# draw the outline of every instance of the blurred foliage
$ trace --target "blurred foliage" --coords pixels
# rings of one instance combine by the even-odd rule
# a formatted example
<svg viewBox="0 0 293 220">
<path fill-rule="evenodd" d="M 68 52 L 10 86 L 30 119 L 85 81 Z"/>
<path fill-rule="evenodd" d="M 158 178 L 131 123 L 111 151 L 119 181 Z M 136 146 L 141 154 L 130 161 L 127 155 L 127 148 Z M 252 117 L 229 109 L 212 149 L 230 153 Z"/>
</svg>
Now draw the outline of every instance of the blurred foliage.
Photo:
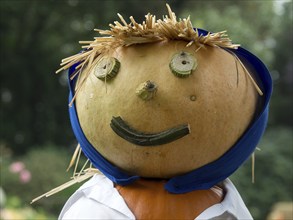
<svg viewBox="0 0 293 220">
<path fill-rule="evenodd" d="M 6 195 L 9 195 L 10 199 L 6 205 L 10 208 L 19 208 L 30 203 L 34 198 L 39 196 L 44 193 L 49 191 L 53 188 L 58 186 L 70 180 L 73 172 L 65 172 L 71 158 L 67 151 L 61 148 L 61 149 L 56 146 L 45 146 L 29 150 L 25 155 L 16 158 L 6 157 L 2 157 L 1 174 L 1 184 Z M 76 184 L 76 185 L 63 191 L 58 194 L 58 199 L 54 198 L 54 196 L 44 199 L 42 199 L 31 205 L 37 209 L 43 209 L 50 213 L 57 215 L 61 210 L 66 201 L 77 188 L 81 184 Z M 25 183 L 21 182 L 18 173 L 11 172 L 10 166 L 15 160 L 20 161 L 24 164 L 26 169 L 31 173 L 31 178 L 29 182 Z"/>
<path fill-rule="evenodd" d="M 79 40 L 91 40 L 96 34 L 94 28 L 106 29 L 108 24 L 118 19 L 117 11 L 126 18 L 132 15 L 140 22 L 148 12 L 156 14 L 158 18 L 167 13 L 165 5 L 166 1 L 158 0 L 139 1 L 135 0 L 61 0 L 0 0 L 0 108 L 1 184 L 9 194 L 18 196 L 26 203 L 36 196 L 68 180 L 69 176 L 64 171 L 67 165 L 75 141 L 70 125 L 67 109 L 67 98 L 68 94 L 66 73 L 55 75 L 61 59 L 76 53 L 80 50 Z M 274 91 L 272 99 L 268 131 L 260 145 L 261 151 L 256 153 L 256 184 L 249 184 L 251 172 L 249 162 L 232 177 L 256 219 L 264 219 L 272 204 L 280 200 L 292 200 L 292 136 L 293 122 L 292 111 L 293 107 L 292 96 L 293 89 L 292 30 L 292 1 L 248 1 L 234 0 L 216 1 L 170 0 L 168 2 L 179 18 L 190 15 L 194 26 L 214 32 L 226 30 L 234 43 L 238 43 L 258 56 L 267 64 L 274 81 Z M 5 168 L 16 159 L 21 159 L 33 175 L 30 184 L 23 184 Z M 43 207 L 48 211 L 56 214 L 75 187 L 58 195 L 58 199 L 50 198 L 41 200 L 34 207 Z"/>
<path fill-rule="evenodd" d="M 42 209 L 33 209 L 31 206 L 22 204 L 22 202 L 20 198 L 16 196 L 11 196 L 7 198 L 6 204 L 4 209 L 1 209 L 0 215 L 0 219 L 5 220 L 30 220 L 34 219 L 41 220 L 39 219 L 45 220 L 49 220 L 56 219 L 57 216 L 51 215 L 52 214 L 46 212 Z"/>
</svg>

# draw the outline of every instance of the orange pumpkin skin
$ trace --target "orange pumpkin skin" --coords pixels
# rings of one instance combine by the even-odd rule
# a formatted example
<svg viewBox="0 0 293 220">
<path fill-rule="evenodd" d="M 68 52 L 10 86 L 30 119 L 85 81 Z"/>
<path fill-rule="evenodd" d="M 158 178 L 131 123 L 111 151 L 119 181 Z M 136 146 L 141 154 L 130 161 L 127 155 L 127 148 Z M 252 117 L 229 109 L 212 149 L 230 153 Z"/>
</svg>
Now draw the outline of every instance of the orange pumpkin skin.
<svg viewBox="0 0 293 220">
<path fill-rule="evenodd" d="M 196 52 L 196 46 L 186 47 L 186 41 L 168 41 L 157 43 L 120 47 L 107 55 L 117 58 L 121 64 L 120 69 L 116 77 L 106 82 L 98 79 L 92 71 L 81 88 L 76 98 L 76 107 L 81 127 L 88 140 L 108 161 L 128 173 L 145 177 L 168 178 L 189 172 L 219 158 L 236 142 L 246 129 L 254 115 L 257 99 L 256 91 L 244 70 L 235 58 L 224 49 L 207 46 Z M 110 122 L 113 116 L 120 116 L 132 127 L 142 132 L 151 133 L 159 132 L 183 124 L 190 124 L 190 134 L 170 143 L 157 146 L 143 147 L 130 143 L 115 134 L 110 127 Z M 179 78 L 172 74 L 169 65 L 172 56 L 182 50 L 191 53 L 196 59 L 199 64 L 188 78 Z M 148 101 L 141 100 L 135 93 L 138 86 L 148 80 L 154 81 L 158 86 L 158 90 L 154 98 Z M 191 96 L 195 97 L 195 100 L 191 100 Z M 80 81 L 85 76 L 81 75 Z"/>
<path fill-rule="evenodd" d="M 183 194 L 171 194 L 164 189 L 164 185 L 166 181 L 162 180 L 161 181 L 157 180 L 141 179 L 130 185 L 124 186 L 117 185 L 116 188 L 124 199 L 126 203 L 137 219 L 194 219 L 206 209 L 222 201 L 223 197 L 223 192 L 221 188 L 215 188 L 215 190 L 210 189 L 208 190 L 198 190 Z"/>
</svg>

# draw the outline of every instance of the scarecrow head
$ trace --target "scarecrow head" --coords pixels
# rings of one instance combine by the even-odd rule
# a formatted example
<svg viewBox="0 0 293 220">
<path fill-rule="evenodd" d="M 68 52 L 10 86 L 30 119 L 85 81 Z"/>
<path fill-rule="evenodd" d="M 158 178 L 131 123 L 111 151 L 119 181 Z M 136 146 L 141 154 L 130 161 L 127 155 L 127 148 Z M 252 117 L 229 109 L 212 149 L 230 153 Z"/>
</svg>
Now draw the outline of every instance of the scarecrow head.
<svg viewBox="0 0 293 220">
<path fill-rule="evenodd" d="M 59 71 L 69 68 L 70 100 L 70 115 L 73 129 L 84 153 L 93 164 L 97 168 L 113 181 L 119 184 L 128 184 L 139 177 L 160 178 L 170 179 L 165 188 L 176 193 L 210 187 L 233 173 L 249 156 L 254 150 L 263 132 L 267 117 L 267 106 L 271 91 L 271 81 L 267 70 L 260 60 L 230 40 L 225 32 L 212 33 L 199 29 L 193 28 L 189 18 L 177 20 L 175 15 L 167 4 L 169 15 L 160 20 L 149 14 L 142 24 L 137 23 L 132 16 L 129 24 L 119 15 L 121 21 L 110 25 L 110 30 L 97 30 L 102 36 L 92 41 L 82 41 L 84 51 L 63 60 L 62 67 Z"/>
</svg>

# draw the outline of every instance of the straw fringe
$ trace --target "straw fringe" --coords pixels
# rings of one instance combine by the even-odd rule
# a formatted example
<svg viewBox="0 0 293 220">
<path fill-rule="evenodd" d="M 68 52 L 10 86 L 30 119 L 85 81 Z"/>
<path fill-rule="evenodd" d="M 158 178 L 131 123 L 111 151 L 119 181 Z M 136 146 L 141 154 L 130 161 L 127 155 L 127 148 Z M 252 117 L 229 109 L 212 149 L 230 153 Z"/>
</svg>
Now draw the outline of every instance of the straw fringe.
<svg viewBox="0 0 293 220">
<path fill-rule="evenodd" d="M 231 51 L 227 50 L 225 50 L 229 53 L 235 58 L 235 60 L 237 71 L 237 86 L 238 84 L 238 68 L 237 64 L 240 63 L 241 66 L 248 77 L 252 83 L 256 90 L 260 96 L 263 96 L 263 93 L 259 86 L 258 86 L 256 82 L 251 75 L 245 66 L 235 53 Z"/>
<path fill-rule="evenodd" d="M 84 174 L 74 178 L 71 180 L 61 185 L 38 197 L 37 197 L 31 201 L 31 204 L 41 199 L 41 198 L 48 197 L 57 193 L 77 183 L 78 183 L 82 182 L 95 175 L 95 174 L 99 172 L 95 169 L 91 168 L 90 170 L 90 168 L 83 171 L 85 172 Z"/>
<path fill-rule="evenodd" d="M 96 59 L 100 57 L 101 54 L 105 55 L 116 48 L 122 46 L 130 46 L 136 44 L 155 43 L 153 42 L 172 40 L 182 40 L 187 42 L 186 46 L 188 47 L 194 44 L 198 47 L 196 50 L 197 51 L 206 45 L 216 47 L 237 49 L 240 44 L 233 44 L 226 33 L 226 31 L 222 31 L 217 33 L 209 33 L 205 36 L 199 34 L 197 30 L 193 28 L 189 15 L 187 18 L 177 20 L 176 14 L 171 10 L 170 6 L 166 4 L 168 15 L 164 16 L 162 21 L 161 19 L 157 20 L 155 16 L 149 13 L 145 16 L 145 21 L 141 24 L 137 23 L 131 15 L 130 19 L 130 23 L 127 23 L 123 16 L 118 13 L 120 21 L 116 21 L 112 24 L 109 24 L 110 30 L 93 29 L 101 35 L 100 37 L 95 37 L 93 41 L 80 41 L 79 43 L 83 45 L 84 51 L 75 55 L 66 58 L 62 60 L 61 65 L 62 67 L 55 72 L 57 73 L 62 72 L 77 63 L 81 63 L 76 68 L 77 71 L 73 78 L 78 75 L 81 71 L 86 74 L 92 69 L 91 67 Z M 78 87 L 82 85 L 81 82 Z"/>
</svg>

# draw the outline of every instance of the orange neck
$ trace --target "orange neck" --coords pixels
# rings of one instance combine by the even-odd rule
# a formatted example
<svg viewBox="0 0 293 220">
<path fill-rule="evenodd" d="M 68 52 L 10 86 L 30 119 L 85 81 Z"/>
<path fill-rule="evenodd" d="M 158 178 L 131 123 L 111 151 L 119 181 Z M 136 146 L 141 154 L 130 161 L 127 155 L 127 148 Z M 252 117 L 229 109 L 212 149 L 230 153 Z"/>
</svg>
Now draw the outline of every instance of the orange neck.
<svg viewBox="0 0 293 220">
<path fill-rule="evenodd" d="M 171 194 L 164 189 L 164 184 L 167 182 L 163 180 L 153 180 L 141 179 L 130 185 L 124 186 L 117 185 L 116 188 L 124 199 L 126 203 L 137 219 L 193 219 L 209 207 L 222 201 L 224 194 L 223 189 L 216 186 L 207 190 L 199 190 L 181 194 Z"/>
</svg>

